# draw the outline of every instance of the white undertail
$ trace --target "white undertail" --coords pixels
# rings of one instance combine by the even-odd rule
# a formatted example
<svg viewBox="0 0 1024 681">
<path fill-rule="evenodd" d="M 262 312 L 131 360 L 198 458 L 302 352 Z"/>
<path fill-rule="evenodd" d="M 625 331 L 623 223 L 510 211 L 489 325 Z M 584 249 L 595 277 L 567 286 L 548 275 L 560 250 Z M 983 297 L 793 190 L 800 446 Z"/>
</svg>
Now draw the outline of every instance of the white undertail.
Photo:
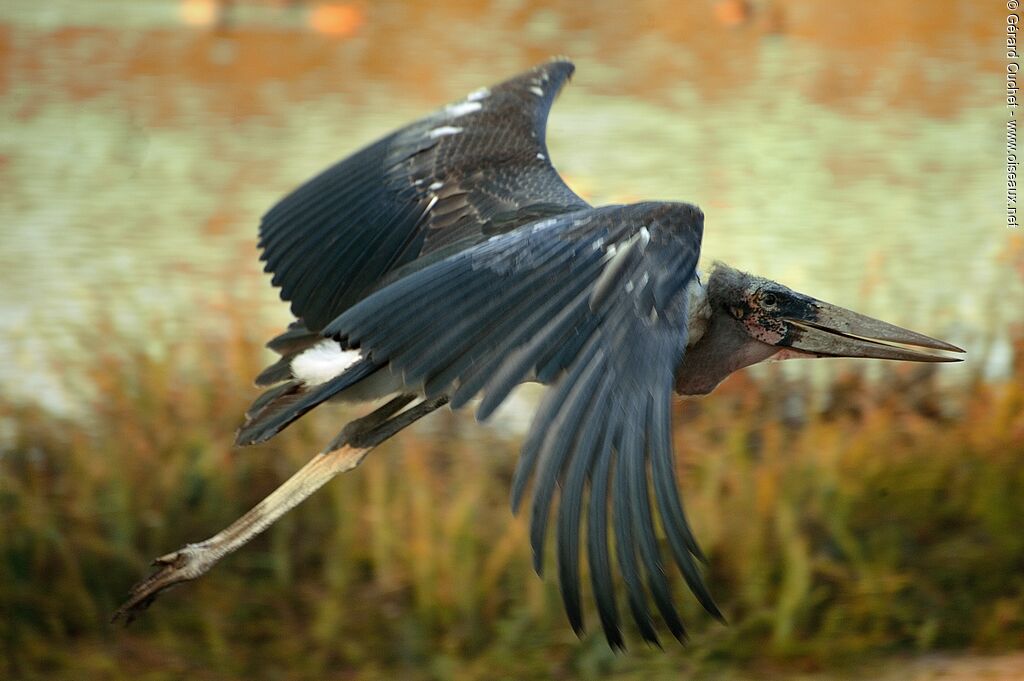
<svg viewBox="0 0 1024 681">
<path fill-rule="evenodd" d="M 291 363 L 292 376 L 311 386 L 322 384 L 339 375 L 361 358 L 360 352 L 356 350 L 343 350 L 338 342 L 331 340 L 325 340 L 296 356 Z"/>
</svg>

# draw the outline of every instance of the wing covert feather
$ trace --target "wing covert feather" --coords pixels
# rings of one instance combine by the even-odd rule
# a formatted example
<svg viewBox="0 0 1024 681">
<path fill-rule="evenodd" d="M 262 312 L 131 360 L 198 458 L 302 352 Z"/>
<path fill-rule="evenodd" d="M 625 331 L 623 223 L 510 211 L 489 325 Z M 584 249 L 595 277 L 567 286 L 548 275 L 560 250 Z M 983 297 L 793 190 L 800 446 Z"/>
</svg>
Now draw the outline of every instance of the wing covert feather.
<svg viewBox="0 0 1024 681">
<path fill-rule="evenodd" d="M 557 513 L 558 573 L 569 622 L 578 633 L 584 626 L 579 589 L 579 538 L 583 505 L 589 506 L 587 550 L 595 599 L 606 636 L 613 647 L 623 647 L 613 586 L 607 531 L 614 530 L 617 561 L 631 612 L 643 639 L 658 643 L 653 616 L 647 604 L 649 593 L 673 636 L 683 641 L 686 632 L 673 603 L 656 536 L 652 497 L 668 534 L 671 553 L 691 590 L 708 611 L 720 616 L 697 567 L 698 549 L 683 514 L 675 481 L 669 415 L 673 375 L 686 347 L 686 287 L 694 276 L 703 221 L 699 209 L 689 205 L 651 203 L 583 210 L 526 225 L 455 254 L 366 297 L 329 324 L 323 333 L 401 371 L 408 386 L 421 385 L 427 394 L 453 394 L 455 406 L 483 394 L 478 416 L 487 417 L 518 383 L 531 379 L 550 384 L 524 443 L 512 486 L 512 508 L 517 508 L 532 478 L 531 542 L 537 571 L 541 573 L 549 515 L 558 487 L 562 495 Z M 611 498 L 612 522 L 609 529 L 607 497 Z"/>
<path fill-rule="evenodd" d="M 383 138 L 325 170 L 289 194 L 263 216 L 260 228 L 261 258 L 294 313 L 311 330 L 317 330 L 387 280 L 388 274 L 440 249 L 468 246 L 496 233 L 507 231 L 530 221 L 588 207 L 563 181 L 550 162 L 545 140 L 546 121 L 552 102 L 575 68 L 567 60 L 554 60 L 488 89 L 481 90 Z"/>
</svg>

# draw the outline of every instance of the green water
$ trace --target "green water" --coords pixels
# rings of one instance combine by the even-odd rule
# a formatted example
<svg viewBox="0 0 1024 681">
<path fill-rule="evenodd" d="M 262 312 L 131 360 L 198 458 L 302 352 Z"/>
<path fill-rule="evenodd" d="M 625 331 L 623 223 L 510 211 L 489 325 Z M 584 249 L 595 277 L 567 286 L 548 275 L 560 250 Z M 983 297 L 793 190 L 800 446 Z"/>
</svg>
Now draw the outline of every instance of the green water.
<svg viewBox="0 0 1024 681">
<path fill-rule="evenodd" d="M 1010 357 L 1005 335 L 1024 309 L 1023 237 L 1004 226 L 1002 145 L 1006 117 L 1000 92 L 998 14 L 983 23 L 969 15 L 974 3 L 937 2 L 935 24 L 917 25 L 903 3 L 844 8 L 827 23 L 817 3 L 793 2 L 779 16 L 755 13 L 744 25 L 726 26 L 706 9 L 673 9 L 674 3 L 649 3 L 642 18 L 619 3 L 597 3 L 587 12 L 566 1 L 541 10 L 525 3 L 380 3 L 363 6 L 364 22 L 351 37 L 323 36 L 306 29 L 309 8 L 243 2 L 222 28 L 185 26 L 179 2 L 40 3 L 17 0 L 0 7 L 3 71 L 0 112 L 0 352 L 13 359 L 0 365 L 0 386 L 12 394 L 58 397 L 88 353 L 75 339 L 74 329 L 104 319 L 158 351 L 165 333 L 216 333 L 225 303 L 241 309 L 257 329 L 272 329 L 289 318 L 256 262 L 255 233 L 259 215 L 290 188 L 347 153 L 477 86 L 503 79 L 551 55 L 565 52 L 577 62 L 577 74 L 554 108 L 549 128 L 550 157 L 576 190 L 594 203 L 679 198 L 701 204 L 707 215 L 703 263 L 721 259 L 822 298 L 964 345 L 989 374 L 1004 372 Z M 969 375 L 970 363 L 943 369 L 951 382 Z"/>
</svg>

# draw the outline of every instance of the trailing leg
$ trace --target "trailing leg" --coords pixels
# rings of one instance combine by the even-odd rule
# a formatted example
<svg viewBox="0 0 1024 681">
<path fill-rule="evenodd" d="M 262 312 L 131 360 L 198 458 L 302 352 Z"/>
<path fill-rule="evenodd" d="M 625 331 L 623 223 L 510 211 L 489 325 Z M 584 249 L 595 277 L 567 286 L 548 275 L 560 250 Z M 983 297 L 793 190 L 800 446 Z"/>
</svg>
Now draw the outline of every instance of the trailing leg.
<svg viewBox="0 0 1024 681">
<path fill-rule="evenodd" d="M 155 572 L 132 588 L 128 599 L 113 615 L 112 622 L 123 618 L 127 624 L 151 604 L 159 593 L 174 585 L 195 579 L 209 571 L 219 560 L 240 548 L 271 525 L 286 512 L 298 505 L 335 476 L 357 467 L 372 449 L 405 427 L 447 403 L 446 396 L 425 402 L 405 411 L 401 411 L 413 398 L 403 396 L 394 399 L 369 415 L 348 424 L 323 453 L 318 454 L 273 492 L 228 527 L 207 540 L 187 546 L 154 560 Z"/>
</svg>

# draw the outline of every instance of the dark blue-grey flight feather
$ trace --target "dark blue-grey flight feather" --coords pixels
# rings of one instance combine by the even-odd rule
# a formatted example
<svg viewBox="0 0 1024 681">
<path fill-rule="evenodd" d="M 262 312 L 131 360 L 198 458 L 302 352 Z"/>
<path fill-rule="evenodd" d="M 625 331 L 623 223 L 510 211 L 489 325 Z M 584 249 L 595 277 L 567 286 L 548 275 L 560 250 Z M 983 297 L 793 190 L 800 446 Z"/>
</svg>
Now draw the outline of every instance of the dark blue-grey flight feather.
<svg viewBox="0 0 1024 681">
<path fill-rule="evenodd" d="M 452 394 L 454 407 L 482 394 L 478 417 L 487 418 L 517 384 L 533 379 L 552 385 L 528 434 L 513 482 L 513 507 L 518 507 L 529 480 L 533 479 L 531 535 L 537 571 L 542 571 L 546 526 L 557 487 L 562 486 L 559 532 L 559 576 L 570 622 L 580 632 L 583 627 L 578 580 L 579 523 L 587 478 L 591 478 L 588 504 L 605 504 L 592 493 L 607 486 L 591 479 L 605 448 L 613 450 L 615 469 L 612 491 L 618 561 L 627 586 L 630 608 L 645 640 L 657 642 L 645 595 L 649 590 L 671 633 L 680 640 L 686 635 L 672 601 L 658 549 L 647 481 L 652 465 L 668 482 L 654 482 L 664 525 L 678 535 L 671 540 L 675 560 L 700 601 L 717 616 L 718 612 L 701 578 L 674 482 L 668 415 L 674 371 L 686 348 L 687 286 L 693 280 L 704 219 L 698 208 L 687 204 L 649 203 L 582 210 L 532 223 L 473 246 L 400 279 L 358 302 L 325 327 L 323 333 L 349 348 L 359 348 L 367 360 L 400 370 L 407 385 L 431 395 Z M 613 594 L 609 595 L 604 540 L 594 534 L 606 524 L 601 511 L 591 513 L 588 553 L 598 563 L 595 584 L 602 621 L 612 645 L 621 645 Z"/>
<path fill-rule="evenodd" d="M 648 478 L 674 561 L 703 607 L 720 617 L 696 563 L 701 556 L 685 518 L 676 486 L 670 427 L 670 401 L 674 374 L 687 345 L 687 286 L 693 281 L 703 228 L 703 213 L 690 204 L 654 203 L 592 208 L 567 187 L 548 160 L 544 130 L 551 103 L 574 69 L 568 61 L 556 60 L 445 108 L 373 144 L 308 181 L 267 213 L 260 228 L 262 258 L 299 320 L 268 345 L 283 357 L 258 377 L 259 385 L 276 384 L 253 405 L 238 440 L 243 443 L 266 440 L 311 408 L 385 365 L 401 373 L 407 388 L 431 397 L 447 395 L 454 409 L 479 396 L 478 419 L 488 418 L 518 384 L 533 380 L 550 386 L 523 445 L 512 488 L 512 508 L 517 509 L 533 479 L 530 534 L 536 569 L 541 573 L 549 519 L 559 488 L 561 496 L 555 513 L 558 577 L 569 621 L 577 634 L 584 631 L 580 578 L 580 538 L 584 517 L 590 581 L 602 627 L 612 648 L 624 648 L 613 573 L 617 563 L 631 613 L 644 640 L 659 643 L 649 596 L 674 637 L 683 640 L 686 632 L 673 604 L 656 537 Z M 362 360 L 345 374 L 320 386 L 307 386 L 291 376 L 291 360 L 326 337 L 362 353 Z"/>
<path fill-rule="evenodd" d="M 311 179 L 276 204 L 262 219 L 259 238 L 267 270 L 307 329 L 316 331 L 380 284 L 387 274 L 425 255 L 456 243 L 470 243 L 545 216 L 588 207 L 561 179 L 549 159 L 544 135 L 550 105 L 575 68 L 570 62 L 558 59 L 446 107 L 368 146 Z"/>
</svg>

